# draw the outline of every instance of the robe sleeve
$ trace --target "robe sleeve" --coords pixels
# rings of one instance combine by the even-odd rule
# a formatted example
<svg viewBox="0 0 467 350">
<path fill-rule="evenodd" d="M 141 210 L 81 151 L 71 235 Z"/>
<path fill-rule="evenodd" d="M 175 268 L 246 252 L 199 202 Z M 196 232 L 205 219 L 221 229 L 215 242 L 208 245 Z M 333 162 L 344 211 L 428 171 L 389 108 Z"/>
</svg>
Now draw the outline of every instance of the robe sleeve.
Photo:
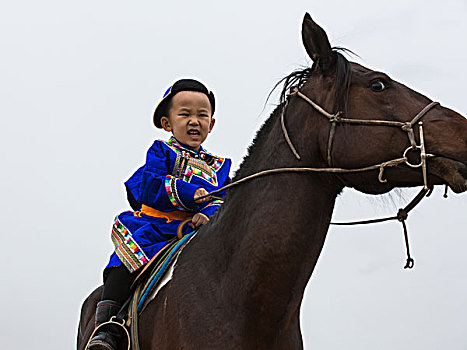
<svg viewBox="0 0 467 350">
<path fill-rule="evenodd" d="M 194 193 L 200 186 L 188 183 L 176 178 L 171 175 L 170 162 L 170 151 L 164 147 L 160 141 L 156 141 L 147 153 L 146 163 L 142 169 L 142 177 L 139 191 L 141 203 L 156 209 L 164 211 L 178 210 L 189 211 L 198 211 L 199 205 L 194 202 Z"/>
<path fill-rule="evenodd" d="M 223 203 L 223 200 L 217 200 L 217 199 L 210 202 L 201 209 L 200 208 L 199 213 L 205 214 L 206 216 L 210 217 L 215 214 L 220 207 Z M 229 184 L 232 180 L 227 176 L 224 182 L 220 187 L 219 185 L 220 188 L 225 186 Z M 222 191 L 214 195 L 217 197 L 223 198 L 226 194 L 226 191 Z"/>
</svg>

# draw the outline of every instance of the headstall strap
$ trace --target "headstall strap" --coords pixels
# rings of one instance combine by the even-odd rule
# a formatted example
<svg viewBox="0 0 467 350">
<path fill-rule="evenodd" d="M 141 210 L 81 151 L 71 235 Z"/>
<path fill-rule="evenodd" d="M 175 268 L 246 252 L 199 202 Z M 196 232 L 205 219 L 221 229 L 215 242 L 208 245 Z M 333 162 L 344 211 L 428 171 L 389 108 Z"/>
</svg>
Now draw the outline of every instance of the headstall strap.
<svg viewBox="0 0 467 350">
<path fill-rule="evenodd" d="M 440 102 L 433 101 L 422 109 L 413 119 L 409 122 L 404 123 L 401 128 L 408 133 L 409 140 L 412 148 L 412 150 L 416 150 L 417 148 L 414 135 L 413 126 L 430 110 L 434 107 L 440 104 L 438 103 Z"/>
<path fill-rule="evenodd" d="M 417 148 L 415 138 L 413 129 L 411 124 L 409 122 L 402 126 L 402 130 L 407 132 L 410 144 L 411 144 L 411 149 L 414 150 Z"/>
<path fill-rule="evenodd" d="M 289 100 L 287 98 L 286 102 L 282 109 L 281 114 L 281 127 L 285 138 L 287 143 L 288 143 L 289 147 L 296 158 L 299 160 L 301 159 L 300 155 L 298 153 L 292 143 L 292 142 L 289 137 L 285 124 L 285 120 L 284 120 L 286 108 L 287 108 Z M 291 96 L 291 94 L 287 95 L 290 96 Z"/>
</svg>

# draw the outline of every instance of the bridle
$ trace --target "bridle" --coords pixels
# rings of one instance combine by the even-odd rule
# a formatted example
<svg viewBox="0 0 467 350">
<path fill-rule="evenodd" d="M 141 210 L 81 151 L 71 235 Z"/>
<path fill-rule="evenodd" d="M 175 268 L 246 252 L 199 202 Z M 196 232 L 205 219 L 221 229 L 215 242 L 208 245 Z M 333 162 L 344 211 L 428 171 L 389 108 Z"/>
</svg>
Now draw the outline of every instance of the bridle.
<svg viewBox="0 0 467 350">
<path fill-rule="evenodd" d="M 327 161 L 329 167 L 325 168 L 296 167 L 294 168 L 279 168 L 266 170 L 258 172 L 240 179 L 214 191 L 204 196 L 196 198 L 196 200 L 208 197 L 213 197 L 212 195 L 250 180 L 267 175 L 289 172 L 296 172 L 303 173 L 307 172 L 344 173 L 353 173 L 379 169 L 378 181 L 382 183 L 388 182 L 384 177 L 384 169 L 387 167 L 393 167 L 399 165 L 404 164 L 412 168 L 421 168 L 422 172 L 424 185 L 422 189 L 412 200 L 407 206 L 398 210 L 398 213 L 394 216 L 362 221 L 338 223 L 330 222 L 334 225 L 351 225 L 375 223 L 392 220 L 397 220 L 401 222 L 403 227 L 406 247 L 407 257 L 405 268 L 412 268 L 415 261 L 411 258 L 410 253 L 407 229 L 405 222 L 410 211 L 424 198 L 431 194 L 433 187 L 428 186 L 426 160 L 428 158 L 435 157 L 435 155 L 426 153 L 423 129 L 423 124 L 420 120 L 433 108 L 440 104 L 437 102 L 431 102 L 426 106 L 413 118 L 409 122 L 405 122 L 382 120 L 373 120 L 353 119 L 343 118 L 341 110 L 334 114 L 330 114 L 300 91 L 298 87 L 296 86 L 291 88 L 285 103 L 282 108 L 280 118 L 282 131 L 289 147 L 296 158 L 300 160 L 301 158 L 294 146 L 288 134 L 285 124 L 285 115 L 288 104 L 291 97 L 296 96 L 303 99 L 322 115 L 328 119 L 331 124 L 328 140 L 326 155 Z M 332 147 L 336 126 L 344 123 L 349 124 L 398 127 L 403 131 L 407 133 L 410 145 L 403 153 L 401 158 L 397 158 L 380 163 L 364 167 L 348 169 L 331 167 L 332 161 Z M 420 162 L 416 164 L 411 163 L 408 157 L 408 153 L 412 151 L 416 151 L 420 152 Z M 418 122 L 419 128 L 419 133 L 420 145 L 416 144 L 413 128 Z"/>
<path fill-rule="evenodd" d="M 425 196 L 429 196 L 433 188 L 428 186 L 426 161 L 427 158 L 435 157 L 435 155 L 426 153 L 423 129 L 423 124 L 420 120 L 433 108 L 440 103 L 434 101 L 425 106 L 411 121 L 405 122 L 382 120 L 370 120 L 341 118 L 342 111 L 332 114 L 329 113 L 309 98 L 299 90 L 298 85 L 291 88 L 290 92 L 287 96 L 286 102 L 281 112 L 281 126 L 286 140 L 292 152 L 299 161 L 301 159 L 289 137 L 285 124 L 285 113 L 290 97 L 297 96 L 303 99 L 322 115 L 328 119 L 331 124 L 328 139 L 326 155 L 328 166 L 332 167 L 332 147 L 337 124 L 345 124 L 400 127 L 402 131 L 407 132 L 410 145 L 403 153 L 404 164 L 412 168 L 417 168 L 421 167 L 424 185 L 422 189 L 412 201 L 404 208 L 400 208 L 396 216 L 370 220 L 336 223 L 330 222 L 334 225 L 350 225 L 374 223 L 397 219 L 401 222 L 403 226 L 407 255 L 407 261 L 404 268 L 412 268 L 415 261 L 411 258 L 410 253 L 407 229 L 405 222 L 408 216 L 408 212 L 414 208 Z M 420 153 L 420 163 L 416 164 L 409 163 L 408 152 L 418 150 Z M 381 164 L 378 179 L 382 184 L 388 181 L 382 177 L 385 166 L 393 162 L 398 162 L 398 158 Z M 419 133 L 420 145 L 416 144 L 413 128 L 417 121 L 419 126 Z"/>
<path fill-rule="evenodd" d="M 424 151 L 423 132 L 420 133 L 420 145 L 416 144 L 413 128 L 416 123 L 425 116 L 428 111 L 439 104 L 439 102 L 432 102 L 426 106 L 409 122 L 405 122 L 382 120 L 371 120 L 355 119 L 341 118 L 342 110 L 334 114 L 330 114 L 300 91 L 297 86 L 291 88 L 291 92 L 287 95 L 287 99 L 281 114 L 281 124 L 284 135 L 289 146 L 297 159 L 300 160 L 300 158 L 288 135 L 285 125 L 284 119 L 285 113 L 290 97 L 297 96 L 303 99 L 322 115 L 328 119 L 331 124 L 328 140 L 327 151 L 327 160 L 328 166 L 332 166 L 331 152 L 336 126 L 339 124 L 349 124 L 398 127 L 407 133 L 411 146 L 404 152 L 403 156 L 405 158 L 410 149 L 414 151 L 419 150 L 428 157 L 432 157 L 434 155 L 427 155 Z M 407 161 L 406 164 L 411 167 L 427 167 L 421 163 L 419 164 L 414 165 Z M 422 125 L 420 121 L 419 125 Z"/>
<path fill-rule="evenodd" d="M 327 149 L 326 153 L 328 166 L 331 167 L 332 163 L 332 157 L 331 159 L 333 141 L 337 124 L 345 124 L 383 126 L 399 127 L 403 131 L 407 132 L 408 138 L 411 145 L 403 153 L 402 158 L 398 158 L 387 162 L 381 163 L 380 172 L 378 179 L 382 184 L 388 181 L 382 178 L 382 172 L 384 168 L 393 162 L 397 162 L 402 159 L 406 165 L 412 168 L 422 168 L 423 179 L 424 183 L 424 189 L 428 190 L 426 163 L 427 158 L 435 157 L 435 155 L 426 153 L 425 145 L 424 141 L 423 124 L 420 120 L 433 108 L 439 104 L 439 102 L 432 102 L 425 106 L 410 122 L 405 122 L 382 120 L 370 120 L 342 118 L 342 110 L 334 114 L 330 114 L 300 91 L 298 87 L 292 87 L 290 92 L 287 96 L 286 102 L 281 112 L 281 126 L 286 140 L 292 152 L 299 161 L 301 158 L 292 143 L 287 131 L 285 124 L 285 112 L 289 102 L 290 97 L 297 96 L 303 99 L 322 115 L 326 117 L 331 124 L 329 133 Z M 409 151 L 420 151 L 420 163 L 416 164 L 409 163 L 408 155 Z M 420 146 L 416 144 L 413 128 L 418 121 L 419 127 Z"/>
</svg>

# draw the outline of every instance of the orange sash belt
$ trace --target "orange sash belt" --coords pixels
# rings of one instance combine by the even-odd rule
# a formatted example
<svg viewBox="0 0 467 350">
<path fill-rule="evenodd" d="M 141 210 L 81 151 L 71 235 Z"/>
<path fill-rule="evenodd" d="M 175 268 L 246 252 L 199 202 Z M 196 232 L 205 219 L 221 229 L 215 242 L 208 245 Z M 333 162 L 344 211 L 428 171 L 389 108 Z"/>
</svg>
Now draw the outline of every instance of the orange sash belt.
<svg viewBox="0 0 467 350">
<path fill-rule="evenodd" d="M 193 213 L 189 212 L 179 211 L 163 212 L 143 204 L 141 210 L 134 213 L 135 216 L 140 216 L 138 215 L 143 214 L 145 215 L 159 218 L 163 218 L 167 220 L 167 224 L 174 220 L 182 221 L 188 218 L 193 216 Z"/>
</svg>

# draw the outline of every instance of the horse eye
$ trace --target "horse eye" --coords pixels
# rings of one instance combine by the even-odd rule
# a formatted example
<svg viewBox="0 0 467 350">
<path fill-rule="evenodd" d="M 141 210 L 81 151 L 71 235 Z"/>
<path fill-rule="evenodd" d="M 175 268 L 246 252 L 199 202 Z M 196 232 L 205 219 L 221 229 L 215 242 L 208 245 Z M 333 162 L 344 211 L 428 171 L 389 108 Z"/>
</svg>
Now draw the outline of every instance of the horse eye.
<svg viewBox="0 0 467 350">
<path fill-rule="evenodd" d="M 386 89 L 386 87 L 382 80 L 376 80 L 378 81 L 374 81 L 370 84 L 370 88 L 374 91 L 377 92 L 380 92 Z"/>
</svg>

